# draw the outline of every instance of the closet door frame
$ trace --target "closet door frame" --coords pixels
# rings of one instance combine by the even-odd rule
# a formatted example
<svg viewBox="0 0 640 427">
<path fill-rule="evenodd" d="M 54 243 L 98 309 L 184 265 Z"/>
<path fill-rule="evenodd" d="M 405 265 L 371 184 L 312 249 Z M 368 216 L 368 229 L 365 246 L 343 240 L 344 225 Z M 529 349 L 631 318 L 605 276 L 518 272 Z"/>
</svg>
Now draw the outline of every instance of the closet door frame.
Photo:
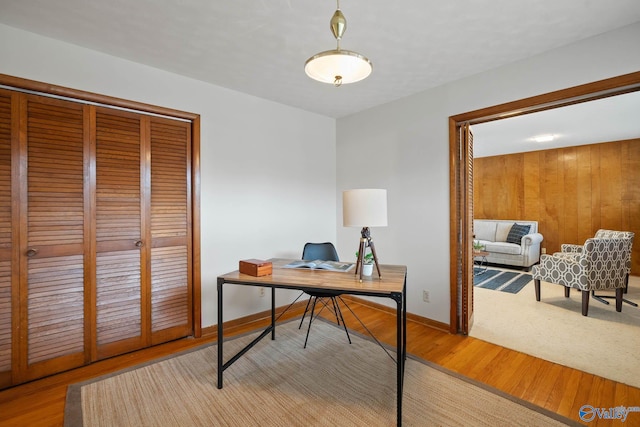
<svg viewBox="0 0 640 427">
<path fill-rule="evenodd" d="M 202 336 L 201 311 L 201 297 L 200 208 L 200 115 L 193 113 L 137 102 L 45 83 L 4 74 L 0 74 L 0 85 L 9 89 L 13 88 L 19 90 L 73 100 L 80 103 L 93 104 L 130 110 L 143 114 L 161 116 L 190 122 L 191 145 L 189 148 L 191 156 L 190 180 L 191 184 L 191 236 L 192 258 L 190 267 L 192 284 L 191 301 L 192 299 L 191 310 L 192 329 L 194 337 Z M 89 312 L 95 310 L 90 307 Z"/>
</svg>

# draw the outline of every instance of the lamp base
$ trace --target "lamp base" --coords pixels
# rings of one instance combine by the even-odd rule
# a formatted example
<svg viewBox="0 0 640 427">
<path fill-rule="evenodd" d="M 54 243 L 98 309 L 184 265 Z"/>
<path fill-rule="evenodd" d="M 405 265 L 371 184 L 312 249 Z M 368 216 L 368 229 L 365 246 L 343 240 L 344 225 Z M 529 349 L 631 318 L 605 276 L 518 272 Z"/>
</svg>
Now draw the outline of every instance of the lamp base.
<svg viewBox="0 0 640 427">
<path fill-rule="evenodd" d="M 374 263 L 376 267 L 378 274 L 379 278 L 381 278 L 381 274 L 376 252 L 374 244 L 371 236 L 369 227 L 363 227 L 361 231 L 361 235 L 356 266 L 355 274 L 359 274 L 359 281 L 362 282 L 364 265 L 364 261 L 365 251 L 367 247 L 370 247 L 374 258 Z"/>
</svg>

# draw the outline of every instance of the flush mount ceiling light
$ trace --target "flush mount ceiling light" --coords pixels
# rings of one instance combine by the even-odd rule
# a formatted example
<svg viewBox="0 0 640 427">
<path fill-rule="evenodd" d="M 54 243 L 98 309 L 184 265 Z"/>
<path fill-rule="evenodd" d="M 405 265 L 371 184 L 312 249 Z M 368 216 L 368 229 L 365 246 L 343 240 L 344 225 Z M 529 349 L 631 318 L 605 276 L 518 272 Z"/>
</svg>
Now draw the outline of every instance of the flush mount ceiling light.
<svg viewBox="0 0 640 427">
<path fill-rule="evenodd" d="M 540 143 L 545 142 L 549 142 L 554 140 L 555 138 L 556 140 L 556 135 L 552 134 L 545 134 L 543 135 L 539 135 L 532 138 L 531 139 L 536 142 Z"/>
<path fill-rule="evenodd" d="M 364 56 L 354 51 L 344 50 L 340 48 L 340 42 L 346 29 L 346 19 L 340 9 L 339 0 L 337 0 L 337 9 L 332 17 L 330 21 L 330 27 L 333 34 L 337 41 L 337 48 L 333 50 L 324 51 L 317 54 L 308 59 L 305 64 L 305 71 L 308 76 L 315 80 L 325 83 L 333 84 L 338 87 L 345 84 L 357 82 L 364 79 L 369 76 L 372 71 L 372 63 Z"/>
</svg>

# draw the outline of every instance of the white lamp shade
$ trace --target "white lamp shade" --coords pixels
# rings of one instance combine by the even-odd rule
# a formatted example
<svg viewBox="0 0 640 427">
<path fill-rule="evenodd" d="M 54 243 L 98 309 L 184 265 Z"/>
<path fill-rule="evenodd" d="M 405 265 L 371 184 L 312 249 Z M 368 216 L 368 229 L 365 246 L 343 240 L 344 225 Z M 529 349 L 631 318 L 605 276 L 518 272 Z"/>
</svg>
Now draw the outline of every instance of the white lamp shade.
<svg viewBox="0 0 640 427">
<path fill-rule="evenodd" d="M 347 190 L 343 192 L 343 226 L 348 227 L 376 227 L 387 226 L 387 191 L 384 189 L 354 189 L 352 190 Z"/>
</svg>

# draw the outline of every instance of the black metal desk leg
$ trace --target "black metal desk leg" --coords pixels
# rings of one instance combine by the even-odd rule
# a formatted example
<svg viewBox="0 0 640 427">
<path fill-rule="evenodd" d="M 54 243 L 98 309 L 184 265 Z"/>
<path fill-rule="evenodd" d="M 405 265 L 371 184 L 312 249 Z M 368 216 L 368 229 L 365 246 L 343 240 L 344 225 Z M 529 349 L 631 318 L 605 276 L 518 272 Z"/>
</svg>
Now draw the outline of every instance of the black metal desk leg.
<svg viewBox="0 0 640 427">
<path fill-rule="evenodd" d="M 404 307 L 403 306 L 403 296 L 396 298 L 397 306 L 397 348 L 396 346 L 397 352 L 397 407 L 397 426 L 402 426 L 402 407 L 403 385 L 404 362 L 405 354 L 403 345 L 404 341 L 403 320 Z"/>
<path fill-rule="evenodd" d="M 407 355 L 407 350 L 406 352 L 407 344 L 407 303 L 406 280 L 406 275 L 403 287 L 403 351 L 404 355 L 403 360 L 403 375 L 404 373 L 404 367 Z"/>
<path fill-rule="evenodd" d="M 275 340 L 275 291 L 275 287 L 271 287 L 271 327 L 272 325 L 271 338 L 273 340 Z"/>
<path fill-rule="evenodd" d="M 223 314 L 223 298 L 222 287 L 224 282 L 222 279 L 218 279 L 217 284 L 217 315 L 218 319 L 217 332 L 217 387 L 220 390 L 223 386 Z"/>
</svg>

